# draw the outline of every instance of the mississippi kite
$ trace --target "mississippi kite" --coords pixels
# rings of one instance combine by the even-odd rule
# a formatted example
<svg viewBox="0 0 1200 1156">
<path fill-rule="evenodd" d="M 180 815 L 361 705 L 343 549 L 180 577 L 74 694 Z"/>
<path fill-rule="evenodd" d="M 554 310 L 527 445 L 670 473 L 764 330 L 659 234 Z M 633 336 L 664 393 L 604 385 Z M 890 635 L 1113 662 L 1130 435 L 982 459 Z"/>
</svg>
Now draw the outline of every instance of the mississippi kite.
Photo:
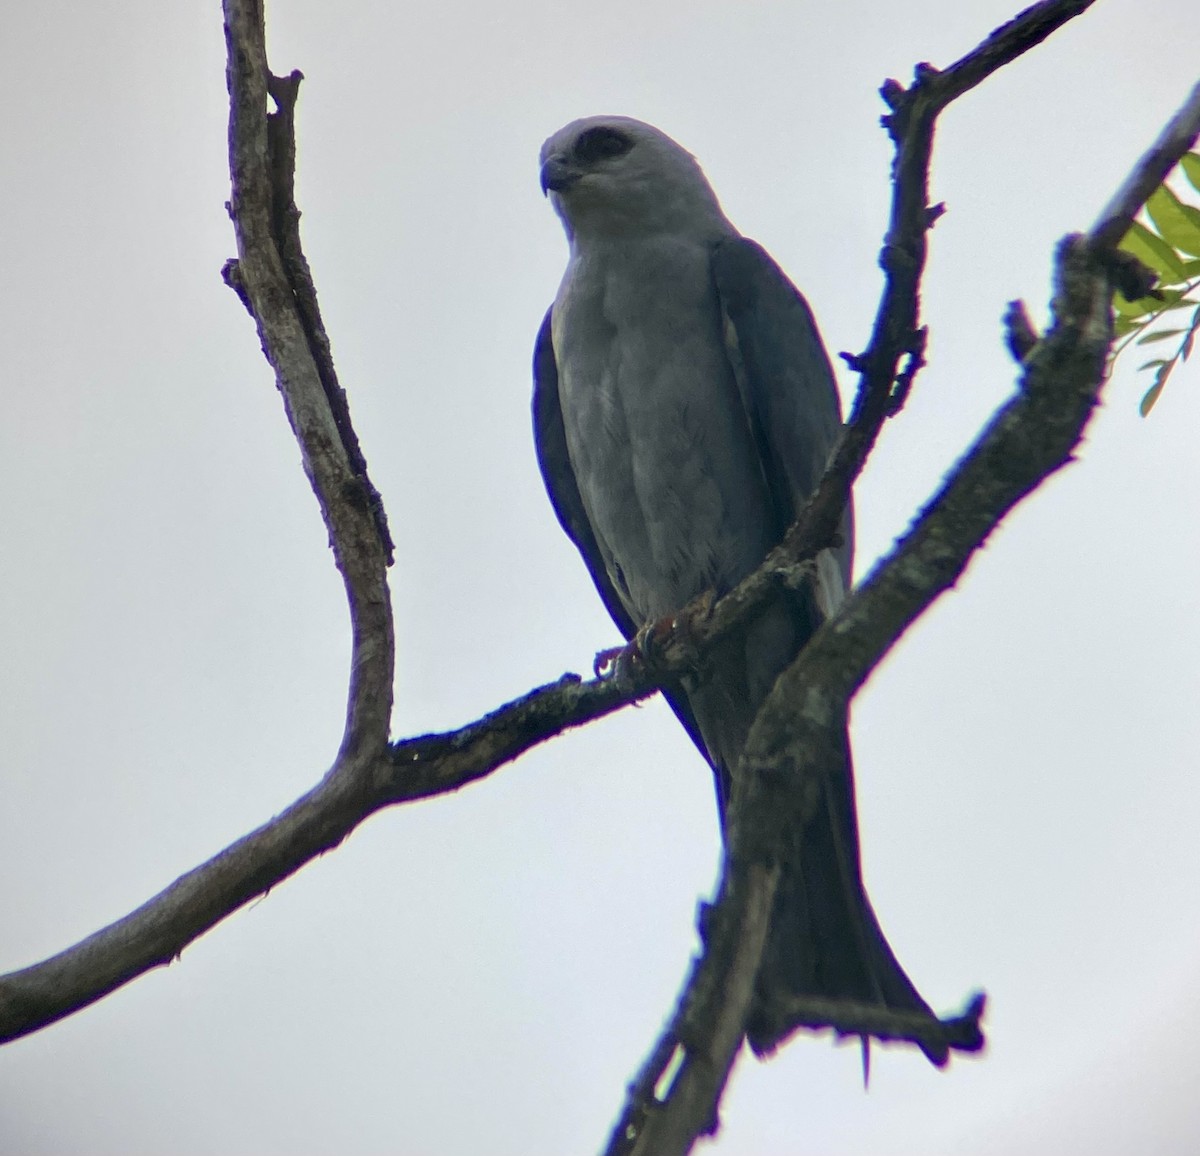
<svg viewBox="0 0 1200 1156">
<path fill-rule="evenodd" d="M 622 117 L 595 117 L 572 122 L 549 138 L 541 151 L 541 182 L 564 226 L 571 249 L 567 269 L 536 340 L 534 419 L 538 461 L 560 523 L 581 552 L 605 606 L 626 638 L 710 588 L 720 596 L 757 567 L 783 534 L 822 475 L 840 424 L 840 407 L 830 365 L 807 304 L 766 252 L 730 225 L 695 158 L 664 134 L 646 123 Z M 748 1035 L 757 1052 L 771 1049 L 779 1031 L 770 1006 L 795 994 L 859 1000 L 905 1011 L 930 1012 L 893 955 L 878 925 L 861 880 L 849 744 L 842 774 L 827 779 L 827 797 L 801 839 L 800 861 L 782 881 Z M 850 580 L 853 526 L 847 510 L 839 549 L 824 552 L 809 588 L 781 596 L 744 631 L 719 646 L 704 670 L 664 692 L 714 772 L 722 818 L 749 727 L 776 678 L 842 600 Z"/>
</svg>

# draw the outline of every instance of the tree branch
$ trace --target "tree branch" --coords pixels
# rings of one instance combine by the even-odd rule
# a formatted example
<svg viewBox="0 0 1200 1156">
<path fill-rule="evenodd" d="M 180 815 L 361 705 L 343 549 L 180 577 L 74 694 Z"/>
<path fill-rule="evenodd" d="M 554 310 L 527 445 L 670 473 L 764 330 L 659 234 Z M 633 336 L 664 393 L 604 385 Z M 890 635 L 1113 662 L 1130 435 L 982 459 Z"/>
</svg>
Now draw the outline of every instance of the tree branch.
<svg viewBox="0 0 1200 1156">
<path fill-rule="evenodd" d="M 226 276 L 254 317 L 324 519 L 350 605 L 352 652 L 345 730 L 336 760 L 320 785 L 279 816 L 180 879 L 136 911 L 49 960 L 0 979 L 0 1041 L 26 1034 L 90 1003 L 147 970 L 171 961 L 191 940 L 340 840 L 374 808 L 370 793 L 376 768 L 387 765 L 394 657 L 393 624 L 386 575 L 391 546 L 382 512 L 351 429 L 296 231 L 298 215 L 291 201 L 291 166 L 295 156 L 290 117 L 299 75 L 277 82 L 268 72 L 262 9 L 257 0 L 226 0 L 224 8 L 230 106 L 229 149 L 232 192 L 229 208 L 238 242 L 238 261 L 226 266 Z M 266 116 L 269 89 L 284 110 L 278 120 Z"/>
<path fill-rule="evenodd" d="M 937 117 L 955 99 L 1039 43 L 1058 28 L 1087 9 L 1094 0 L 1049 0 L 1031 7 L 994 32 L 979 46 L 941 73 L 928 64 L 918 65 L 912 86 L 906 90 L 895 80 L 887 80 L 880 91 L 891 112 L 882 120 L 895 146 L 891 216 L 879 259 L 886 280 L 866 352 L 842 357 L 861 377 L 851 415 L 818 490 L 789 533 L 780 551 L 798 558 L 810 557 L 832 540 L 852 488 L 887 418 L 897 414 L 923 361 L 925 335 L 920 323 L 920 283 L 927 255 L 926 235 L 943 211 L 929 200 L 929 172 Z"/>
<path fill-rule="evenodd" d="M 261 0 L 224 0 L 230 116 L 229 147 L 232 194 L 229 207 L 239 248 L 236 267 L 226 267 L 227 279 L 234 280 L 257 325 L 263 351 L 274 370 L 288 418 L 301 449 L 303 464 L 318 501 L 349 601 L 353 639 L 347 720 L 339 760 L 331 773 L 346 773 L 342 758 L 361 750 L 378 757 L 386 744 L 390 722 L 394 653 L 393 623 L 386 573 L 392 547 L 377 495 L 366 476 L 366 467 L 350 426 L 344 395 L 338 386 L 297 229 L 299 215 L 292 201 L 292 114 L 299 74 L 282 81 L 271 76 L 267 63 Z M 272 118 L 267 115 L 268 94 L 274 92 L 281 111 Z"/>
<path fill-rule="evenodd" d="M 1119 244 L 1152 194 L 1166 179 L 1185 153 L 1190 150 L 1200 131 L 1200 83 L 1197 83 L 1184 104 L 1172 118 L 1108 205 L 1104 209 L 1092 230 L 1091 239 L 1095 245 L 1113 248 Z"/>
<path fill-rule="evenodd" d="M 794 998 L 782 1012 L 789 1026 L 788 1032 L 800 1029 L 812 1031 L 831 1029 L 839 1036 L 869 1036 L 876 1040 L 914 1043 L 933 1051 L 977 1052 L 985 1046 L 980 1024 L 986 1005 L 986 997 L 981 992 L 971 998 L 960 1014 L 939 1020 L 918 1014 L 893 1011 L 876 1005 L 811 997 Z"/>
<path fill-rule="evenodd" d="M 882 120 L 895 145 L 893 196 L 888 229 L 879 258 L 886 280 L 866 351 L 841 356 L 861 377 L 850 416 L 819 485 L 782 542 L 758 569 L 713 608 L 699 600 L 679 616 L 687 630 L 654 651 L 658 671 L 684 669 L 712 639 L 748 620 L 781 585 L 796 585 L 803 574 L 802 566 L 833 543 L 853 485 L 872 450 L 885 421 L 899 412 L 923 360 L 925 333 L 920 324 L 920 282 L 928 252 L 925 237 L 943 211 L 929 203 L 929 171 L 937 116 L 956 98 L 1045 39 L 1058 28 L 1090 7 L 1094 0 L 1049 0 L 1031 7 L 994 32 L 979 46 L 941 73 L 926 63 L 917 67 L 913 85 L 906 91 L 896 80 L 888 80 L 880 91 L 892 112 Z"/>
<path fill-rule="evenodd" d="M 779 865 L 734 863 L 727 857 L 719 904 L 710 911 L 705 930 L 707 944 L 704 958 L 693 968 L 674 1015 L 636 1083 L 631 1086 L 626 1110 L 610 1139 L 606 1156 L 636 1153 L 646 1156 L 680 1156 L 689 1151 L 696 1137 L 714 1134 L 718 1128 L 717 1105 L 744 1037 L 744 1025 L 754 997 L 755 981 L 769 932 L 775 896 L 781 873 Z M 658 1088 L 673 1061 L 678 1062 L 660 1101 Z M 705 966 L 715 956 L 728 962 L 721 970 Z"/>
<path fill-rule="evenodd" d="M 299 73 L 278 81 L 267 72 L 260 5 L 252 0 L 225 0 L 230 92 L 231 205 L 240 256 L 227 275 L 254 316 L 325 520 L 349 601 L 354 638 L 346 729 L 336 761 L 319 785 L 277 817 L 184 876 L 137 910 L 53 958 L 0 979 L 0 1041 L 19 1037 L 71 1013 L 154 967 L 168 963 L 205 930 L 343 839 L 362 820 L 382 807 L 455 789 L 487 774 L 547 738 L 641 698 L 694 665 L 705 646 L 741 622 L 781 583 L 793 582 L 811 557 L 830 542 L 853 478 L 920 357 L 917 286 L 930 217 L 923 184 L 894 216 L 883 258 L 898 314 L 881 305 L 853 418 L 824 482 L 788 539 L 758 573 L 711 609 L 693 607 L 687 625 L 621 681 L 562 678 L 459 730 L 387 745 L 394 646 L 386 573 L 392 547 L 378 496 L 371 485 L 332 366 L 308 271 L 299 248 L 290 182 L 294 155 L 291 115 Z M 685 1151 L 690 1137 L 716 1125 L 715 1106 L 738 1047 L 777 875 L 752 834 L 738 839 L 708 932 L 709 947 L 665 1040 L 643 1072 L 626 1123 L 613 1137 L 614 1153 L 647 1135 Z M 833 700 L 847 697 L 888 645 L 935 592 L 934 584 L 900 582 L 897 594 L 888 575 L 918 561 L 941 575 L 953 568 L 948 555 L 963 544 L 954 519 L 971 513 L 966 490 L 939 530 L 911 557 L 893 559 L 871 578 L 874 602 L 854 600 L 805 653 L 795 681 L 820 677 L 829 661 Z M 989 59 L 1005 62 L 1087 5 L 1041 4 L 1002 30 L 946 74 L 921 73 L 909 93 L 888 90 L 912 124 L 927 126 L 919 143 L 927 166 L 934 114 L 915 104 L 932 83 L 970 87 L 988 73 L 975 58 L 990 43 Z M 790 1023 L 920 1041 L 934 1028 L 867 1017 L 862 1007 L 820 1008 L 807 1004 L 789 1009 Z M 1049 336 L 1032 351 L 1027 393 L 1055 392 L 1058 372 L 1071 360 Z M 756 750 L 778 743 L 789 759 L 801 734 L 775 731 L 778 694 L 756 726 Z M 664 1120 L 653 1090 L 678 1047 L 685 1049 L 668 1094 L 678 1113 Z M 1030 420 L 1005 409 L 997 419 L 1016 445 Z M 970 1026 L 944 1020 L 948 1047 L 970 1044 Z M 1004 473 L 993 446 L 978 469 Z M 1096 277 L 1094 237 L 1080 261 Z M 736 808 L 743 828 L 755 805 L 752 799 Z M 812 685 L 805 683 L 803 720 L 811 716 Z M 281 107 L 274 119 L 265 115 L 269 93 Z M 870 628 L 875 612 L 886 617 L 880 633 Z M 937 109 L 958 94 L 946 88 Z M 832 637 L 845 629 L 851 638 L 844 645 Z"/>
<path fill-rule="evenodd" d="M 729 905 L 758 906 L 770 887 L 763 878 L 758 891 L 735 888 L 731 882 L 792 860 L 819 799 L 825 797 L 819 779 L 836 766 L 852 695 L 904 631 L 962 572 L 972 555 L 1013 506 L 1071 459 L 1099 395 L 1112 338 L 1111 303 L 1118 266 L 1113 251 L 1122 234 L 1111 212 L 1090 236 L 1068 238 L 1058 249 L 1052 330 L 1029 350 L 1018 396 L 1001 409 L 909 533 L 783 672 L 755 721 L 734 781 L 720 899 L 713 918 L 737 924 Z M 916 319 L 925 230 L 931 221 L 926 194 L 934 121 L 944 104 L 1019 53 L 1087 5 L 1041 4 L 1007 25 L 954 68 L 940 75 L 922 67 L 909 93 L 885 85 L 897 147 L 892 238 L 907 238 L 907 246 L 885 245 L 884 266 L 889 278 L 870 350 L 855 362 L 864 375 L 851 425 L 817 493 L 782 549 L 785 554 L 817 519 L 816 505 L 827 500 L 826 525 L 834 525 L 842 476 L 853 478 L 890 406 L 900 353 L 919 358 Z M 655 1060 L 682 1050 L 680 1074 L 662 1096 L 645 1078 L 633 1085 L 607 1153 L 685 1153 L 699 1136 L 713 1132 L 724 1084 L 741 1041 L 729 1048 L 728 1018 L 748 1008 L 739 995 L 748 963 L 743 947 L 708 938 L 681 996 L 678 1018 L 703 1007 L 706 993 L 724 990 L 726 999 L 692 1018 L 693 1036 L 686 1040 L 672 1022 L 651 1052 Z M 1193 143 L 1200 127 L 1194 94 L 1128 183 L 1120 212 L 1130 221 L 1162 176 Z M 983 1044 L 977 1025 L 985 1004 L 977 997 L 961 1018 L 941 1023 L 943 1045 L 972 1051 Z M 790 1007 L 774 1008 L 776 1041 L 813 1022 L 811 1001 L 795 1001 Z M 859 1008 L 833 1006 L 820 1018 L 840 1032 L 869 1034 L 874 1026 Z M 707 1073 L 703 1095 L 684 1077 L 692 1061 Z M 917 1032 L 884 1030 L 887 1037 L 929 1043 L 928 1025 Z"/>
</svg>

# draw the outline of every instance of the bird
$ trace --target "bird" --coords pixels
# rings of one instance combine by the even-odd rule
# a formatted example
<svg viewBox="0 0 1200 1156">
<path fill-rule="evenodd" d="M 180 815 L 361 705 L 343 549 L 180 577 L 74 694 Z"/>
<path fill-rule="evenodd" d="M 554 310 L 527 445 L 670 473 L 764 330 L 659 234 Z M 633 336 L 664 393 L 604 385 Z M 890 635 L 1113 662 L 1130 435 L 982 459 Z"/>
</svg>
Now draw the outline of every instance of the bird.
<svg viewBox="0 0 1200 1156">
<path fill-rule="evenodd" d="M 574 120 L 547 138 L 540 152 L 540 182 L 566 233 L 570 254 L 560 285 L 538 331 L 534 355 L 533 425 L 538 464 L 559 523 L 581 553 L 603 603 L 626 640 L 708 592 L 719 597 L 758 567 L 818 485 L 841 426 L 840 402 L 830 362 L 807 302 L 765 250 L 731 225 L 696 158 L 659 128 L 629 117 L 604 115 Z M 778 1010 L 793 996 L 855 1000 L 901 1011 L 933 1014 L 895 958 L 866 895 L 861 869 L 849 742 L 843 765 L 821 788 L 828 795 L 802 834 L 798 862 L 785 865 L 745 1035 L 757 1055 L 769 1054 L 787 1032 Z M 853 511 L 847 506 L 838 544 L 820 553 L 813 577 L 798 591 L 781 591 L 745 629 L 718 643 L 702 668 L 663 689 L 668 702 L 713 771 L 723 832 L 740 757 L 754 718 L 776 679 L 844 599 L 852 577 Z M 945 1050 L 926 1046 L 931 1061 L 945 1063 Z"/>
</svg>

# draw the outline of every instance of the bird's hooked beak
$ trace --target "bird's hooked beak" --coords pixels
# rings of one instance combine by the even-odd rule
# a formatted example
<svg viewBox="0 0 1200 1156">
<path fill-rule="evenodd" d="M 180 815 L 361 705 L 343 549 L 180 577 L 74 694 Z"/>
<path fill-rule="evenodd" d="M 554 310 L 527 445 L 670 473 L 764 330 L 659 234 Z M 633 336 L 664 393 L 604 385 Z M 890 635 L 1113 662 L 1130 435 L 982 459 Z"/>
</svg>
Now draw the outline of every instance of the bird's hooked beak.
<svg viewBox="0 0 1200 1156">
<path fill-rule="evenodd" d="M 580 179 L 582 173 L 572 167 L 568 160 L 562 154 L 553 154 L 544 161 L 540 173 L 540 183 L 544 196 L 551 192 L 563 192 Z"/>
</svg>

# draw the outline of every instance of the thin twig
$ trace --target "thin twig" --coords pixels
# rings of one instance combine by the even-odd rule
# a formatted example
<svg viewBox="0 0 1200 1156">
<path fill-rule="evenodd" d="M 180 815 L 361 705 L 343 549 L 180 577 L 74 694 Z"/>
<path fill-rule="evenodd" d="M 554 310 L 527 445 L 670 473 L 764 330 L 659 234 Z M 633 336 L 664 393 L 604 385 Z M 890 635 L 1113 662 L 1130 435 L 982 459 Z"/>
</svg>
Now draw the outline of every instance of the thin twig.
<svg viewBox="0 0 1200 1156">
<path fill-rule="evenodd" d="M 1128 232 L 1137 216 L 1156 189 L 1161 186 L 1185 153 L 1189 151 L 1200 133 L 1200 81 L 1185 102 L 1172 118 L 1109 203 L 1101 213 L 1090 234 L 1094 246 L 1115 248 Z"/>
<path fill-rule="evenodd" d="M 961 1013 L 937 1020 L 918 1014 L 894 1011 L 880 1006 L 851 1001 L 796 997 L 786 1009 L 784 1015 L 792 1030 L 822 1031 L 833 1030 L 837 1036 L 869 1036 L 874 1040 L 917 1044 L 932 1050 L 948 1050 L 968 1053 L 980 1051 L 985 1043 L 980 1024 L 986 1005 L 985 995 L 979 993 L 971 997 Z"/>
</svg>

